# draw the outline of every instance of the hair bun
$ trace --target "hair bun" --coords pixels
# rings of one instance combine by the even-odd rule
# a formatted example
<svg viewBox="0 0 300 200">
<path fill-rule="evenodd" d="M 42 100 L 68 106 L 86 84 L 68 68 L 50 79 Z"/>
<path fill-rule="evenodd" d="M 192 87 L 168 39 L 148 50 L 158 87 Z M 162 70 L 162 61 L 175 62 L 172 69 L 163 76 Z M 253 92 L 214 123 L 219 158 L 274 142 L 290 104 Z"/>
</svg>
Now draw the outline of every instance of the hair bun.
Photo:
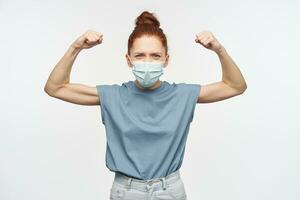
<svg viewBox="0 0 300 200">
<path fill-rule="evenodd" d="M 153 13 L 151 13 L 147 11 L 143 11 L 137 18 L 135 22 L 136 26 L 137 28 L 137 26 L 146 25 L 151 25 L 156 27 L 157 28 L 161 27 L 160 26 L 160 23 Z"/>
</svg>

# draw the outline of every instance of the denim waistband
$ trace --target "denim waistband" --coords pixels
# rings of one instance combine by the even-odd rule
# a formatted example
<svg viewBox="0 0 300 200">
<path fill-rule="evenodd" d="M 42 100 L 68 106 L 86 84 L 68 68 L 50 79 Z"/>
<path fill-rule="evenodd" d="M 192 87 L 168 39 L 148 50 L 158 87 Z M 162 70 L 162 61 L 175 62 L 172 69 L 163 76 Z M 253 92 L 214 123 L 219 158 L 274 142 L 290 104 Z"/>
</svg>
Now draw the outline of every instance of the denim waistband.
<svg viewBox="0 0 300 200">
<path fill-rule="evenodd" d="M 181 177 L 179 169 L 164 177 L 156 178 L 145 180 L 137 179 L 126 175 L 121 173 L 115 172 L 114 181 L 114 183 L 120 184 L 126 187 L 127 189 L 134 188 L 141 191 L 148 191 L 152 188 L 161 187 L 164 191 L 168 186 L 170 184 L 181 179 Z"/>
</svg>

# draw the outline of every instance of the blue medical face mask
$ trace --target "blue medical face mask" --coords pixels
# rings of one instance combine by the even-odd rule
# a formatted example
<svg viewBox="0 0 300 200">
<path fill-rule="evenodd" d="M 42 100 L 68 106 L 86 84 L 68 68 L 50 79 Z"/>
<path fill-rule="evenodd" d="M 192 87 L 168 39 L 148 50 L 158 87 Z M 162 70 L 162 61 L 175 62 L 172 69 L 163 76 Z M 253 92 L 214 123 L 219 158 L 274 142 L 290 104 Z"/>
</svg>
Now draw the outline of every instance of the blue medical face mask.
<svg viewBox="0 0 300 200">
<path fill-rule="evenodd" d="M 151 62 L 145 61 L 132 61 L 132 63 L 133 67 L 132 72 L 138 81 L 143 87 L 147 88 L 153 86 L 155 83 L 164 72 L 163 69 L 164 65 L 164 61 L 155 61 Z"/>
</svg>

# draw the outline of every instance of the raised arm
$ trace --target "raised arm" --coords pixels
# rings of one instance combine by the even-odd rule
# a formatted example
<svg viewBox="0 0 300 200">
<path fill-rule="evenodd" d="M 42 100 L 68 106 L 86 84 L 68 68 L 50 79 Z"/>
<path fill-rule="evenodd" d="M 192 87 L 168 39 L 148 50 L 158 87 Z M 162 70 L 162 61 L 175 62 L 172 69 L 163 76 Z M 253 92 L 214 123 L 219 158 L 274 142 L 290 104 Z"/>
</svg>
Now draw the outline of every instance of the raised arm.
<svg viewBox="0 0 300 200">
<path fill-rule="evenodd" d="M 97 92 L 96 86 L 90 86 L 78 83 L 70 83 L 70 75 L 73 64 L 77 56 L 81 51 L 83 49 L 87 49 L 92 47 L 98 44 L 102 43 L 102 35 L 94 31 L 88 30 L 75 41 L 68 49 L 62 58 L 61 58 L 52 71 L 44 87 L 44 90 L 49 96 L 63 100 L 71 103 L 83 105 L 99 105 L 100 101 L 99 96 Z"/>
<path fill-rule="evenodd" d="M 222 66 L 222 80 L 218 82 L 202 85 L 201 90 L 197 103 L 209 103 L 223 100 L 235 96 L 242 94 L 247 88 L 247 85 L 238 67 L 222 45 L 216 39 L 210 31 L 204 31 L 196 35 L 195 41 L 203 45 L 204 47 L 214 51 L 217 54 Z"/>
</svg>

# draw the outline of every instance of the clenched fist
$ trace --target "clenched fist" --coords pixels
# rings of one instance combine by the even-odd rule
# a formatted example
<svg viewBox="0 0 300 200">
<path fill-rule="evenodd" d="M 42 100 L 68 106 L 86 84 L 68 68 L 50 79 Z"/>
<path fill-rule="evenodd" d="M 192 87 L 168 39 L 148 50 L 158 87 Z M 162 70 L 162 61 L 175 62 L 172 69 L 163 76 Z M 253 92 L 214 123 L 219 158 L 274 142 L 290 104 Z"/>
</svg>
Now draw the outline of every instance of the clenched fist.
<svg viewBox="0 0 300 200">
<path fill-rule="evenodd" d="M 74 48 L 81 49 L 87 49 L 99 44 L 101 44 L 103 39 L 103 34 L 97 32 L 92 30 L 89 30 L 87 31 L 73 42 L 72 45 Z"/>
<path fill-rule="evenodd" d="M 203 31 L 197 34 L 196 35 L 195 43 L 199 43 L 204 46 L 204 47 L 209 49 L 217 53 L 223 48 L 223 47 L 210 31 Z"/>
</svg>

